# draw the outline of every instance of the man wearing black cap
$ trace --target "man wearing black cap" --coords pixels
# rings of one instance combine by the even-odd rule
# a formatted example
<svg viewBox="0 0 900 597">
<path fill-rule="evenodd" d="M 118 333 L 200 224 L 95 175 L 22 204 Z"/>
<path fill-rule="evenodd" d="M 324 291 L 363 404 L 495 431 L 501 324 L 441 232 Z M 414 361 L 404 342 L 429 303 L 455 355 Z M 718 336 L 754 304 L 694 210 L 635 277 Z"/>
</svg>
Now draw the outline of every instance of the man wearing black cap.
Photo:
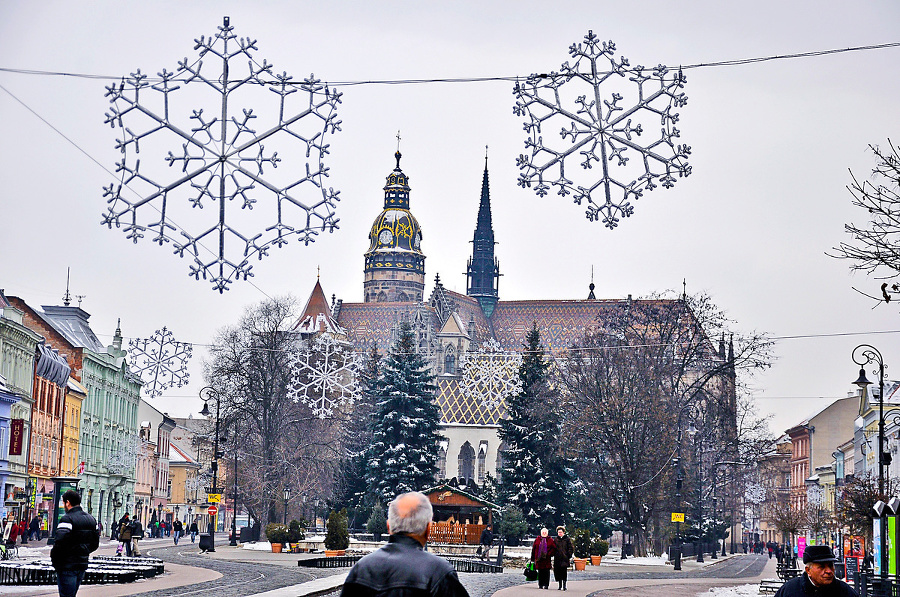
<svg viewBox="0 0 900 597">
<path fill-rule="evenodd" d="M 775 597 L 804 597 L 809 595 L 845 597 L 859 597 L 858 593 L 848 584 L 835 578 L 833 563 L 837 561 L 829 546 L 806 546 L 803 557 L 805 571 L 803 575 L 785 582 L 775 595 Z"/>
</svg>

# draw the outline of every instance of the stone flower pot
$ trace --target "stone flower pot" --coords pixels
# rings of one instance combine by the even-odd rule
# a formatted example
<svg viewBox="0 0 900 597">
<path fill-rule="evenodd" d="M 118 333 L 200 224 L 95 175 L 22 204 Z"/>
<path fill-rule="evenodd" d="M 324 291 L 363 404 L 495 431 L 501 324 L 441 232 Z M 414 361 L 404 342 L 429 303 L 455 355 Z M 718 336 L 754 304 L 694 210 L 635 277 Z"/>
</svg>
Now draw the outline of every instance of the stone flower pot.
<svg viewBox="0 0 900 597">
<path fill-rule="evenodd" d="M 588 560 L 585 558 L 580 558 L 574 557 L 574 566 L 576 571 L 584 571 Z"/>
</svg>

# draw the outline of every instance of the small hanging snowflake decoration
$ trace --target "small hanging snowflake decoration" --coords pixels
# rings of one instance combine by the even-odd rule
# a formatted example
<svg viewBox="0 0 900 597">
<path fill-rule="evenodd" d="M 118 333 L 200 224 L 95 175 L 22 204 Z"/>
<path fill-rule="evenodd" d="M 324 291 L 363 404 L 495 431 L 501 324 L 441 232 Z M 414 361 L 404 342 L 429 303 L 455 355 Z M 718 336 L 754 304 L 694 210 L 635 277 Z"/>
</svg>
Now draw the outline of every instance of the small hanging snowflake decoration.
<svg viewBox="0 0 900 597">
<path fill-rule="evenodd" d="M 283 247 L 291 236 L 308 245 L 320 231 L 338 228 L 335 210 L 339 192 L 323 185 L 329 171 L 323 161 L 329 152 L 328 135 L 341 130 L 336 110 L 342 95 L 313 76 L 297 81 L 285 72 L 278 74 L 269 62 L 255 58 L 257 40 L 236 37 L 227 16 L 215 35 L 195 40 L 196 59 L 183 58 L 173 72 L 164 69 L 152 78 L 138 70 L 105 90 L 111 104 L 105 122 L 118 131 L 116 147 L 123 155 L 115 167 L 121 181 L 103 188 L 108 205 L 101 224 L 122 229 L 135 244 L 146 235 L 161 246 L 170 243 L 175 255 L 193 258 L 188 275 L 210 281 L 214 290 L 223 293 L 233 281 L 252 277 L 250 259 L 266 257 L 272 247 Z"/>
<path fill-rule="evenodd" d="M 139 438 L 136 434 L 131 434 L 123 437 L 117 449 L 107 458 L 107 467 L 110 472 L 114 474 L 121 474 L 134 469 L 141 443 Z"/>
<path fill-rule="evenodd" d="M 509 396 L 521 393 L 522 385 L 519 370 L 523 359 L 520 353 L 503 351 L 496 340 L 492 339 L 485 342 L 476 352 L 465 354 L 461 360 L 462 377 L 460 383 L 462 394 L 470 398 L 480 399 L 486 408 L 496 408 Z"/>
<path fill-rule="evenodd" d="M 762 485 L 758 483 L 751 483 L 746 486 L 745 497 L 746 501 L 752 504 L 757 505 L 765 501 L 766 495 L 766 488 Z"/>
<path fill-rule="evenodd" d="M 362 358 L 347 345 L 324 333 L 293 355 L 290 363 L 292 384 L 289 389 L 290 394 L 294 401 L 308 406 L 314 415 L 322 419 L 332 415 L 336 407 L 353 401 L 361 397 L 361 387 L 359 383 L 359 374 L 362 364 Z"/>
<path fill-rule="evenodd" d="M 545 197 L 554 186 L 561 197 L 572 195 L 577 205 L 587 204 L 586 216 L 591 221 L 602 219 L 607 228 L 614 229 L 623 217 L 630 217 L 634 210 L 632 202 L 660 186 L 671 189 L 677 178 L 689 176 L 691 169 L 687 161 L 691 148 L 677 142 L 681 132 L 675 127 L 680 115 L 673 110 L 686 105 L 687 97 L 682 90 L 687 80 L 680 69 L 671 70 L 662 65 L 656 67 L 630 66 L 628 58 L 615 59 L 616 45 L 611 41 L 603 42 L 590 30 L 582 43 L 574 44 L 568 50 L 575 63 L 564 62 L 559 72 L 531 75 L 523 82 L 516 82 L 514 114 L 524 117 L 525 147 L 531 153 L 518 156 L 517 165 L 521 171 L 517 184 L 525 189 L 533 187 L 538 197 Z M 632 84 L 623 83 L 626 77 Z"/>
<path fill-rule="evenodd" d="M 187 365 L 192 355 L 192 344 L 175 341 L 171 331 L 164 327 L 146 339 L 133 339 L 129 341 L 129 351 L 133 358 L 132 371 L 142 379 L 144 385 L 142 389 L 149 398 L 160 396 L 167 388 L 186 386 L 189 380 Z"/>
</svg>

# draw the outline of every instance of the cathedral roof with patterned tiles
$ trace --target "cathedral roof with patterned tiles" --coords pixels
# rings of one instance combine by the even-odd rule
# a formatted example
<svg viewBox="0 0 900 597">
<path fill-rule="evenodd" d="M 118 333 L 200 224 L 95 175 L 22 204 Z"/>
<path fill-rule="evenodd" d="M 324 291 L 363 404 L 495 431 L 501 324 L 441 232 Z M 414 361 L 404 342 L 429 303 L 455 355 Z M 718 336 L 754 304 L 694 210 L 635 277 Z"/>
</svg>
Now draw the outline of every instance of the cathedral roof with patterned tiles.
<svg viewBox="0 0 900 597">
<path fill-rule="evenodd" d="M 630 296 L 626 299 L 599 300 L 595 298 L 593 282 L 587 298 L 582 300 L 537 300 L 501 301 L 497 292 L 499 269 L 493 250 L 495 244 L 490 219 L 490 200 L 486 163 L 475 236 L 475 252 L 468 268 L 468 293 L 492 295 L 496 301 L 481 302 L 477 297 L 447 290 L 436 275 L 432 292 L 427 302 L 390 302 L 336 303 L 330 312 L 318 281 L 301 320 L 308 326 L 314 322 L 329 321 L 346 330 L 347 337 L 357 350 L 368 350 L 375 344 L 383 354 L 395 338 L 400 320 L 410 320 L 420 336 L 420 345 L 427 351 L 434 351 L 423 338 L 434 339 L 454 312 L 465 327 L 460 332 L 473 348 L 488 340 L 496 340 L 504 351 L 521 351 L 527 332 L 536 323 L 547 351 L 557 353 L 571 347 L 590 330 L 601 326 L 626 309 L 637 306 L 650 307 L 654 304 L 680 304 L 679 300 L 632 300 Z M 441 408 L 443 424 L 496 426 L 505 414 L 506 405 L 493 406 L 463 393 L 457 375 L 442 374 L 437 377 L 436 398 Z M 396 167 L 385 188 L 385 210 L 409 208 L 407 176 L 399 170 L 399 150 Z M 380 247 L 373 227 L 367 258 Z M 473 265 L 481 253 L 478 268 Z M 473 284 L 477 277 L 481 286 Z M 486 317 L 485 304 L 490 307 Z"/>
</svg>

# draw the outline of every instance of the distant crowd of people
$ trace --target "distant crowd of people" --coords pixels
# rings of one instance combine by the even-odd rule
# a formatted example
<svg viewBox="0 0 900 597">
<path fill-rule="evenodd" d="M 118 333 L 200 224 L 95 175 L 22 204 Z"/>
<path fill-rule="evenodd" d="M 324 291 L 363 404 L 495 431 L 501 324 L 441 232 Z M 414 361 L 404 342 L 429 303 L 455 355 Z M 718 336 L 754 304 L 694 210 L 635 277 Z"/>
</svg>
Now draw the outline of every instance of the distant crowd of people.
<svg viewBox="0 0 900 597">
<path fill-rule="evenodd" d="M 155 538 L 172 537 L 176 546 L 181 537 L 185 535 L 185 525 L 181 520 L 175 519 L 174 521 L 158 520 L 154 514 L 146 530 L 138 518 L 130 519 L 130 513 L 126 512 L 116 525 L 111 534 L 111 540 L 119 542 L 117 554 L 125 553 L 126 557 L 140 557 L 139 541 L 149 534 L 149 538 Z M 188 527 L 187 531 L 190 535 L 192 543 L 196 542 L 196 537 L 200 533 L 196 517 Z"/>
</svg>

